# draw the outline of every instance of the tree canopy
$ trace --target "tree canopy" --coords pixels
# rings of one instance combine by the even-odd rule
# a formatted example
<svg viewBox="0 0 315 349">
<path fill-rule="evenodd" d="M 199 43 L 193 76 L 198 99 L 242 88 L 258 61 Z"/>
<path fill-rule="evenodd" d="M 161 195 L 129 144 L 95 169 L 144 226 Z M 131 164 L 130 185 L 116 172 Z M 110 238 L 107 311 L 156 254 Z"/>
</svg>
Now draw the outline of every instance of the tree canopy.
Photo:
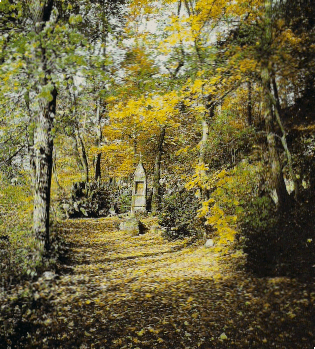
<svg viewBox="0 0 315 349">
<path fill-rule="evenodd" d="M 34 196 L 33 232 L 45 252 L 50 250 L 49 224 L 51 204 L 59 206 L 70 196 L 71 187 L 78 182 L 116 183 L 118 187 L 129 184 L 140 156 L 148 172 L 151 210 L 156 214 L 164 207 L 163 203 L 173 192 L 182 188 L 196 196 L 198 202 L 195 216 L 203 222 L 203 230 L 215 232 L 222 243 L 233 243 L 244 220 L 244 213 L 254 201 L 262 197 L 272 202 L 278 212 L 287 212 L 305 196 L 304 191 L 314 185 L 312 166 L 302 144 L 313 141 L 309 133 L 293 133 L 303 126 L 311 128 L 314 91 L 314 7 L 310 1 L 295 2 L 268 0 L 243 1 L 213 0 L 185 1 L 181 0 L 141 1 L 15 1 L 3 0 L 0 4 L 0 58 L 1 94 L 0 169 L 9 180 L 22 176 L 31 177 Z M 121 195 L 121 187 L 114 196 Z"/>
</svg>

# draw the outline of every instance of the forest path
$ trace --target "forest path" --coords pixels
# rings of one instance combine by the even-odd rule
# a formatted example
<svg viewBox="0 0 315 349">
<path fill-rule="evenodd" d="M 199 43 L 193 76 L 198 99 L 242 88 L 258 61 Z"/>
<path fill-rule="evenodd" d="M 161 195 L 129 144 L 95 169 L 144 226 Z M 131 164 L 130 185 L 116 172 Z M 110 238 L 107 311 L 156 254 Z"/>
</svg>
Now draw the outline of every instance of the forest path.
<svg viewBox="0 0 315 349">
<path fill-rule="evenodd" d="M 62 275 L 53 283 L 51 301 L 53 305 L 47 317 L 47 335 L 42 347 L 53 348 L 188 348 L 295 348 L 314 348 L 314 321 L 309 313 L 311 304 L 309 286 L 287 278 L 263 279 L 244 278 L 241 274 L 228 275 L 232 272 L 218 257 L 213 249 L 208 249 L 202 246 L 187 245 L 187 241 L 166 242 L 157 233 L 149 232 L 143 235 L 134 237 L 129 234 L 118 230 L 119 218 L 68 220 L 62 224 L 62 229 L 66 234 L 66 240 L 71 244 L 70 263 Z M 304 299 L 304 303 L 296 303 L 295 299 Z"/>
</svg>

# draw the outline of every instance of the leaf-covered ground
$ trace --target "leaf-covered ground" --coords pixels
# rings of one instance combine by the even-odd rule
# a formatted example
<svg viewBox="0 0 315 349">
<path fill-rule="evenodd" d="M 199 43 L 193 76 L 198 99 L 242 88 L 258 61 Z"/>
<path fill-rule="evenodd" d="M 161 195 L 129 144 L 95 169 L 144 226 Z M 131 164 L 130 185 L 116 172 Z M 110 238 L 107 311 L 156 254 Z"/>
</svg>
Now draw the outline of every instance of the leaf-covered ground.
<svg viewBox="0 0 315 349">
<path fill-rule="evenodd" d="M 28 321 L 33 321 L 33 329 L 24 328 L 24 348 L 195 348 L 257 348 L 306 349 L 315 347 L 315 317 L 314 310 L 315 290 L 314 283 L 285 278 L 254 278 L 240 271 L 236 272 L 230 265 L 231 256 L 220 257 L 214 249 L 190 244 L 186 241 L 166 242 L 155 232 L 149 232 L 145 235 L 133 237 L 129 234 L 118 230 L 119 220 L 115 218 L 99 219 L 69 220 L 62 225 L 68 241 L 71 245 L 71 259 L 61 276 L 53 280 L 39 281 L 33 285 L 34 299 L 43 316 L 32 319 L 32 310 L 27 313 Z"/>
</svg>

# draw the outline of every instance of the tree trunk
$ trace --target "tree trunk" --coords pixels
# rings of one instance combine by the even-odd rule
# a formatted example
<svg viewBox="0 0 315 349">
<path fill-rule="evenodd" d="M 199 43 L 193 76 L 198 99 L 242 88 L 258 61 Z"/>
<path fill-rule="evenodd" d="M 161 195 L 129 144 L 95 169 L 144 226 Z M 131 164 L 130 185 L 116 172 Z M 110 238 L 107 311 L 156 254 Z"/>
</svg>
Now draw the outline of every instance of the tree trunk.
<svg viewBox="0 0 315 349">
<path fill-rule="evenodd" d="M 267 137 L 267 141 L 269 153 L 269 158 L 271 169 L 271 174 L 272 186 L 276 193 L 278 199 L 277 204 L 278 209 L 284 210 L 286 207 L 287 201 L 289 197 L 285 184 L 279 155 L 277 149 L 276 138 L 277 136 L 274 131 L 275 121 L 273 110 L 273 103 L 271 89 L 271 77 L 272 68 L 271 57 L 267 56 L 262 59 L 261 77 L 264 96 L 265 110 L 264 118 Z M 271 45 L 273 40 L 273 31 L 272 14 L 273 16 L 272 0 L 265 0 L 265 20 L 263 40 L 264 45 Z"/>
<path fill-rule="evenodd" d="M 202 132 L 202 138 L 199 144 L 200 145 L 199 150 L 199 164 L 204 166 L 205 162 L 206 148 L 208 140 L 209 134 L 209 127 L 206 119 L 206 115 L 202 118 L 201 122 Z"/>
<path fill-rule="evenodd" d="M 57 161 L 56 149 L 53 154 L 52 169 L 53 172 L 55 176 L 55 181 L 59 189 L 63 190 L 63 189 L 59 181 L 57 170 L 56 161 L 57 163 L 56 159 Z"/>
<path fill-rule="evenodd" d="M 265 112 L 264 117 L 267 137 L 267 141 L 269 153 L 269 158 L 271 169 L 272 186 L 276 193 L 278 201 L 277 204 L 278 208 L 283 209 L 285 208 L 288 197 L 288 193 L 285 184 L 281 166 L 280 158 L 277 150 L 276 141 L 276 135 L 274 131 L 274 120 L 272 106 L 272 102 L 270 98 L 271 91 L 270 90 L 270 73 L 268 67 L 264 67 L 261 74 L 262 78 L 264 92 L 265 104 Z"/>
<path fill-rule="evenodd" d="M 85 176 L 85 182 L 89 182 L 89 170 L 88 159 L 85 147 L 84 142 L 78 129 L 77 130 L 77 138 L 80 144 L 81 148 L 81 152 L 82 162 L 84 170 Z"/>
<path fill-rule="evenodd" d="M 274 97 L 270 93 L 270 97 L 273 103 L 274 108 L 275 110 L 276 120 L 280 128 L 282 133 L 281 142 L 285 151 L 288 163 L 289 171 L 292 180 L 294 184 L 294 197 L 297 201 L 299 193 L 299 184 L 294 173 L 293 169 L 293 165 L 291 153 L 289 150 L 286 137 L 286 132 L 281 120 L 281 113 L 282 115 L 280 101 L 276 81 L 274 76 L 273 75 L 272 81 L 274 93 Z"/>
<path fill-rule="evenodd" d="M 272 79 L 272 83 L 274 94 L 275 101 L 275 105 L 279 113 L 279 116 L 281 116 L 281 107 L 280 100 L 279 96 L 278 89 L 274 73 L 273 74 Z"/>
<path fill-rule="evenodd" d="M 78 138 L 77 138 L 75 130 L 74 131 L 72 137 L 74 141 L 74 145 L 75 157 L 77 165 L 80 171 L 83 169 L 84 169 L 84 167 L 81 155 L 80 154 L 79 146 L 78 142 Z"/>
<path fill-rule="evenodd" d="M 157 213 L 160 207 L 161 198 L 160 187 L 160 181 L 161 165 L 161 161 L 165 136 L 166 130 L 166 126 L 163 126 L 160 133 L 158 144 L 157 154 L 155 160 L 154 174 L 153 185 L 152 203 L 151 205 L 153 215 Z"/>
<path fill-rule="evenodd" d="M 209 134 L 209 126 L 207 120 L 207 116 L 205 112 L 204 115 L 201 121 L 202 131 L 202 138 L 199 144 L 199 159 L 200 173 L 201 187 L 199 188 L 200 192 L 200 195 L 202 200 L 206 200 L 208 197 L 208 191 L 205 187 L 206 173 L 205 165 L 206 147 L 208 142 Z"/>
<path fill-rule="evenodd" d="M 100 100 L 98 100 L 96 112 L 97 123 L 97 140 L 96 145 L 99 147 L 101 144 L 102 140 L 102 136 L 101 119 L 102 118 L 100 110 Z M 96 155 L 95 164 L 95 179 L 96 181 L 101 179 L 101 152 L 100 152 Z"/>
<path fill-rule="evenodd" d="M 53 122 L 56 111 L 56 107 L 57 91 L 55 86 L 51 92 L 51 101 L 44 99 L 39 100 L 39 114 L 33 119 L 35 128 L 34 131 L 34 144 L 31 156 L 33 170 L 34 196 L 33 227 L 34 233 L 39 245 L 41 252 L 48 251 L 50 247 L 49 222 L 50 210 L 50 195 L 52 175 L 53 149 L 53 137 L 52 132 Z M 48 39 L 41 36 L 46 23 L 50 21 L 54 3 L 54 0 L 47 0 L 46 2 L 36 4 L 35 8 L 31 6 L 31 13 L 35 27 L 35 31 L 38 35 L 40 39 L 40 51 L 38 52 L 41 56 L 41 68 L 45 75 L 41 81 L 42 87 L 49 84 L 53 85 L 50 77 L 51 72 L 47 64 L 46 50 L 42 44 L 41 40 Z"/>
<path fill-rule="evenodd" d="M 34 233 L 41 247 L 48 251 L 50 248 L 49 223 L 50 205 L 50 195 L 52 172 L 53 138 L 51 132 L 53 124 L 53 120 L 56 109 L 57 90 L 52 91 L 52 101 L 48 102 L 43 101 L 42 109 L 37 118 L 36 123 L 36 127 L 34 133 L 34 149 L 33 166 L 35 178 L 34 179 L 34 202 L 33 225 Z"/>
<path fill-rule="evenodd" d="M 101 179 L 101 153 L 99 153 L 96 155 L 95 170 L 95 180 L 97 181 Z"/>
</svg>

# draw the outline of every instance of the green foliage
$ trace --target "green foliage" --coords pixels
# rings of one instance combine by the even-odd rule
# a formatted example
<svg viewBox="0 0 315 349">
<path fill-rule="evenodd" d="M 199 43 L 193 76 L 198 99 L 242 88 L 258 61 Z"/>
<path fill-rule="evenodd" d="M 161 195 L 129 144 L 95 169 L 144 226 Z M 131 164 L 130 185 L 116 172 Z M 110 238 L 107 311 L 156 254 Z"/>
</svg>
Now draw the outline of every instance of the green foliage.
<svg viewBox="0 0 315 349">
<path fill-rule="evenodd" d="M 202 207 L 198 209 L 198 217 L 205 220 L 205 224 L 211 227 L 211 231 L 212 237 L 216 237 L 218 244 L 222 246 L 234 242 L 238 230 L 238 226 L 246 217 L 248 204 L 256 197 L 258 193 L 257 182 L 259 182 L 261 167 L 260 163 L 251 164 L 244 160 L 230 170 L 223 170 L 211 173 L 206 175 L 199 171 L 199 167 L 196 168 L 196 173 L 191 181 L 185 185 L 190 189 L 194 188 L 205 193 L 210 198 L 202 202 Z"/>
<path fill-rule="evenodd" d="M 275 206 L 270 196 L 262 195 L 264 196 L 259 196 L 254 198 L 251 202 L 249 202 L 246 208 L 246 215 L 242 222 L 244 226 L 251 227 L 252 230 L 264 230 L 271 229 L 275 222 L 274 214 L 274 210 Z"/>
<path fill-rule="evenodd" d="M 40 265 L 40 257 L 38 254 L 34 237 L 31 231 L 32 217 L 32 200 L 30 192 L 30 183 L 15 186 L 11 184 L 0 174 L 0 185 L 1 189 L 0 196 L 0 237 L 2 237 L 0 244 L 1 254 L 0 253 L 1 273 L 1 277 L 7 282 L 12 281 L 15 283 L 22 279 L 27 275 L 32 277 L 36 275 L 36 270 Z"/>
<path fill-rule="evenodd" d="M 18 178 L 17 182 L 21 184 L 13 185 L 0 173 L 0 267 L 0 276 L 2 285 L 5 289 L 12 284 L 16 284 L 26 279 L 34 279 L 43 270 L 49 268 L 53 268 L 63 247 L 63 245 L 57 232 L 53 228 L 51 234 L 51 249 L 49 252 L 49 258 L 42 258 L 38 248 L 36 240 L 32 231 L 32 196 L 30 190 L 31 185 L 26 177 Z"/>
<path fill-rule="evenodd" d="M 115 200 L 116 205 L 118 210 L 118 213 L 125 213 L 129 212 L 131 208 L 132 196 L 132 191 L 131 186 L 130 188 L 126 188 L 119 191 L 116 199 Z"/>
<path fill-rule="evenodd" d="M 249 154 L 250 154 L 255 140 L 255 134 L 254 129 L 244 125 L 244 122 L 237 113 L 237 111 L 225 110 L 215 116 L 210 125 L 209 140 L 207 147 L 207 157 L 206 161 L 210 168 L 215 169 L 219 169 L 223 166 L 236 164 Z M 233 105 L 229 106 L 232 110 Z"/>
<path fill-rule="evenodd" d="M 92 181 L 94 182 L 77 182 L 72 185 L 70 199 L 63 201 L 61 208 L 68 218 L 72 218 L 95 217 L 106 216 L 110 214 L 110 210 L 114 209 L 116 213 L 125 213 L 129 211 L 131 206 L 131 188 L 120 188 L 120 186 L 114 183 L 103 182 Z"/>
<path fill-rule="evenodd" d="M 175 239 L 187 237 L 200 237 L 204 229 L 203 226 L 202 221 L 196 217 L 199 206 L 199 200 L 192 191 L 189 191 L 183 188 L 174 191 L 171 195 L 165 194 L 162 201 L 162 206 L 159 217 L 159 223 L 164 229 L 164 236 L 168 239 Z"/>
</svg>

